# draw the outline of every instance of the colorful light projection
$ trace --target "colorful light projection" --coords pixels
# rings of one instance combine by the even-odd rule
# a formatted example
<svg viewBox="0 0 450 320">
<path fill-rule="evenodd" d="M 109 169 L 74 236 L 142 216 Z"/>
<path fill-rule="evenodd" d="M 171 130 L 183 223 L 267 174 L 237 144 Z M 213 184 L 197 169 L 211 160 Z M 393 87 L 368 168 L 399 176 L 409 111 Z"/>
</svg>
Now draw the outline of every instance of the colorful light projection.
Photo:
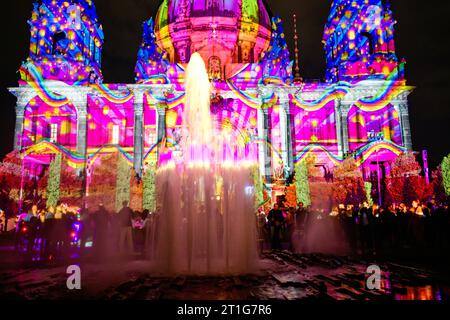
<svg viewBox="0 0 450 320">
<path fill-rule="evenodd" d="M 42 0 L 41 2 L 35 1 L 31 19 L 29 21 L 31 36 L 29 57 L 26 64 L 31 62 L 47 80 L 60 80 L 71 84 L 101 81 L 102 77 L 101 70 L 101 54 L 104 38 L 102 27 L 98 20 L 94 3 L 90 0 Z M 22 80 L 27 81 L 26 74 L 22 74 Z"/>
<path fill-rule="evenodd" d="M 220 60 L 220 79 L 211 76 L 217 72 L 209 57 L 204 58 L 213 84 L 214 98 L 211 105 L 217 133 L 229 139 L 231 145 L 245 151 L 244 157 L 257 157 L 257 147 L 266 144 L 272 152 L 272 171 L 278 170 L 282 156 L 282 140 L 279 91 L 292 86 L 292 67 L 281 20 L 274 16 L 270 21 L 260 0 L 232 1 L 193 1 L 190 7 L 185 0 L 171 1 L 165 0 L 162 5 L 154 26 L 152 19 L 144 23 L 144 32 L 135 70 L 137 84 L 171 84 L 175 90 L 162 96 L 149 93 L 144 94 L 143 139 L 143 162 L 155 161 L 158 148 L 166 146 L 176 151 L 183 147 L 180 133 L 182 129 L 185 100 L 185 64 L 193 50 L 213 52 L 216 39 L 226 36 L 225 43 L 233 44 L 245 34 L 246 39 L 255 46 L 250 58 L 243 59 L 243 47 L 236 53 Z M 25 147 L 30 147 L 28 154 L 33 155 L 63 152 L 73 167 L 80 167 L 83 159 L 90 165 L 99 154 L 121 152 L 131 165 L 133 161 L 135 123 L 134 112 L 134 95 L 125 84 L 102 84 L 100 67 L 103 36 L 92 1 L 55 1 L 36 2 L 32 20 L 32 39 L 36 44 L 27 61 L 21 68 L 21 85 L 32 87 L 37 95 L 26 106 L 23 137 Z M 398 63 L 393 42 L 392 17 L 389 6 L 377 1 L 362 1 L 335 1 L 326 30 L 325 45 L 328 56 L 328 80 L 336 82 L 324 84 L 303 83 L 296 94 L 289 94 L 290 111 L 292 118 L 294 159 L 298 162 L 310 153 L 318 154 L 318 161 L 336 164 L 343 160 L 338 147 L 336 105 L 354 90 L 368 88 L 367 78 L 384 80 L 377 92 L 353 102 L 348 115 L 349 148 L 361 166 L 377 151 L 385 159 L 390 159 L 403 152 L 400 116 L 392 102 L 408 90 L 403 77 L 404 63 Z M 75 91 L 81 86 L 91 89 L 87 98 L 87 158 L 77 154 L 77 111 L 69 96 L 54 91 L 56 87 Z M 369 34 L 379 34 L 379 30 L 386 31 L 376 39 L 383 42 L 374 47 L 374 52 L 356 51 L 357 46 L 350 51 L 352 31 L 345 23 L 354 23 L 355 37 L 369 30 Z M 268 109 L 269 121 L 269 135 L 265 138 L 258 130 L 258 112 L 260 108 Z M 165 108 L 165 141 L 157 141 L 157 109 Z M 379 24 L 376 17 L 371 25 L 366 9 L 371 6 L 375 13 L 382 9 L 383 18 Z M 190 42 L 174 41 L 180 35 L 174 29 L 175 23 L 181 30 L 188 31 Z M 332 34 L 342 35 L 331 56 L 328 40 L 337 39 Z M 369 135 L 383 133 L 384 140 L 375 144 L 370 142 Z M 67 39 L 54 40 L 61 29 L 68 35 L 73 28 L 75 33 Z M 72 26 L 68 22 L 80 11 L 81 24 Z M 258 87 L 265 85 L 276 88 L 261 96 Z M 304 100 L 305 92 L 313 93 L 316 99 Z M 57 130 L 56 141 L 51 140 L 52 128 Z M 36 41 L 35 27 L 39 30 L 45 29 Z M 65 73 L 61 66 L 69 66 L 71 71 Z M 78 62 L 79 52 L 83 53 L 83 59 Z M 87 44 L 96 43 L 94 51 Z M 192 25 L 185 24 L 187 16 Z M 234 22 L 234 29 L 226 30 Z"/>
<path fill-rule="evenodd" d="M 77 121 L 77 113 L 75 108 L 72 104 L 68 103 L 63 106 L 56 108 L 45 103 L 38 96 L 33 98 L 25 109 L 24 117 L 25 116 L 23 131 L 23 145 L 28 146 L 35 144 L 45 138 L 53 139 L 67 146 L 76 145 Z"/>
<path fill-rule="evenodd" d="M 91 86 L 97 91 L 97 95 L 88 99 L 89 110 L 88 121 L 88 145 L 91 149 L 110 143 L 114 125 L 118 128 L 120 137 L 118 143 L 129 149 L 133 147 L 133 96 L 131 92 L 115 93 L 120 85 L 111 85 L 95 84 Z M 294 112 L 296 151 L 300 152 L 311 145 L 319 144 L 328 147 L 327 152 L 337 152 L 337 141 L 336 137 L 334 103 L 336 99 L 344 97 L 353 85 L 346 83 L 339 83 L 326 89 L 322 97 L 314 101 L 303 101 L 298 97 L 292 96 L 293 105 L 298 107 L 298 111 Z M 34 81 L 29 83 L 38 92 L 37 97 L 31 101 L 25 124 L 27 132 L 25 136 L 29 138 L 27 145 L 49 136 L 49 129 L 39 134 L 29 126 L 44 128 L 45 122 L 48 129 L 52 123 L 68 129 L 61 130 L 57 141 L 75 145 L 76 136 L 76 112 L 72 107 L 69 119 L 58 120 L 59 112 L 70 109 L 68 100 L 52 94 L 43 81 L 41 76 L 37 74 Z M 385 134 L 386 139 L 399 143 L 401 139 L 398 115 L 394 111 L 387 115 L 385 103 L 408 88 L 399 86 L 393 81 L 386 81 L 375 97 L 362 99 L 355 104 L 356 115 L 350 114 L 349 119 L 350 139 L 352 151 L 367 141 L 368 129 L 380 125 L 378 120 L 381 116 L 384 121 L 388 116 L 389 134 Z M 220 126 L 233 128 L 236 133 L 245 133 L 235 135 L 240 141 L 262 143 L 255 135 L 250 140 L 248 132 L 256 131 L 256 109 L 262 108 L 260 97 L 250 95 L 239 88 L 230 80 L 221 89 L 230 89 L 239 98 L 230 105 L 232 109 L 226 108 L 217 116 Z M 145 148 L 151 148 L 155 146 L 156 125 L 155 106 L 163 104 L 168 111 L 167 120 L 167 136 L 176 142 L 176 129 L 181 127 L 184 101 L 184 93 L 170 94 L 162 98 L 147 94 L 146 101 L 145 129 L 146 133 Z M 270 112 L 272 121 L 271 128 L 276 128 L 271 132 L 271 136 L 267 142 L 273 151 L 273 158 L 280 158 L 281 140 L 279 130 L 279 115 L 273 107 Z M 251 70 L 250 65 L 244 65 L 234 77 L 252 80 L 246 74 Z M 267 106 L 277 105 L 278 98 L 273 92 L 263 98 Z M 43 121 L 31 121 L 33 112 L 44 116 Z M 382 132 L 387 132 L 387 126 L 382 126 Z M 61 108 L 57 108 L 63 101 L 65 105 Z M 71 135 L 64 138 L 65 132 Z M 40 106 L 35 110 L 31 107 Z M 64 121 L 69 124 L 61 125 Z M 45 97 L 45 101 L 39 97 Z"/>
<path fill-rule="evenodd" d="M 119 145 L 129 151 L 132 150 L 134 143 L 134 113 L 133 100 L 121 103 L 114 103 L 103 97 L 94 95 L 89 97 L 88 103 L 89 105 L 88 121 L 87 125 L 88 129 L 87 134 L 87 144 L 89 149 L 98 148 L 104 145 L 112 144 Z"/>
<path fill-rule="evenodd" d="M 143 28 L 144 28 L 142 44 L 138 53 L 138 58 L 135 70 L 137 83 L 161 84 L 165 84 L 169 82 L 167 75 L 169 64 L 168 60 L 164 57 L 165 55 L 163 51 L 156 43 L 156 36 L 154 32 L 154 23 L 152 17 L 144 23 Z"/>
<path fill-rule="evenodd" d="M 261 54 L 267 50 L 270 39 L 271 22 L 263 0 L 222 0 L 200 1 L 178 0 L 164 0 L 157 14 L 155 25 L 157 44 L 167 52 L 167 57 L 171 63 L 188 63 L 193 52 L 199 52 L 208 65 L 212 57 L 219 58 L 218 72 L 222 72 L 222 67 L 234 63 L 253 63 L 259 61 Z"/>
<path fill-rule="evenodd" d="M 367 79 L 386 79 L 394 70 L 399 69 L 397 76 L 399 80 L 404 78 L 404 65 L 399 63 L 395 52 L 394 33 L 395 20 L 393 18 L 389 1 L 375 0 L 334 0 L 324 33 L 323 42 L 325 47 L 327 62 L 326 79 L 331 82 L 344 81 L 351 81 Z"/>
<path fill-rule="evenodd" d="M 284 33 L 282 20 L 278 17 L 274 17 L 272 20 L 272 30 L 270 46 L 267 51 L 262 53 L 262 61 L 259 63 L 263 71 L 261 82 L 265 84 L 279 84 L 292 83 L 293 79 L 292 71 L 293 61 L 290 61 L 290 55 Z"/>
<path fill-rule="evenodd" d="M 337 148 L 336 123 L 335 102 L 331 100 L 328 104 L 317 110 L 309 111 L 311 110 L 296 109 L 294 114 L 295 136 L 294 134 L 296 148 L 299 152 L 310 144 L 318 144 L 326 146 L 333 152 L 337 152 Z"/>
<path fill-rule="evenodd" d="M 351 108 L 348 116 L 349 122 L 349 141 L 351 150 L 355 150 L 367 144 L 370 139 L 370 135 L 382 134 L 384 140 L 392 142 L 396 144 L 401 144 L 402 142 L 399 114 L 391 104 L 382 109 L 374 112 L 364 112 L 356 106 Z"/>
</svg>

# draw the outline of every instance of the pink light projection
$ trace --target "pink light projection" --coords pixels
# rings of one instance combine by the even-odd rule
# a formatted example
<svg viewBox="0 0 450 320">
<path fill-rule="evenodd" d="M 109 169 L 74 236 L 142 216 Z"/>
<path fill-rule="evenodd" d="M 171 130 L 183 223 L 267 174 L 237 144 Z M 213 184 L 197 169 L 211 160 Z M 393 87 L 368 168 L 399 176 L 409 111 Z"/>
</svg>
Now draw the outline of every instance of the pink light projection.
<svg viewBox="0 0 450 320">
<path fill-rule="evenodd" d="M 381 151 L 381 161 L 390 162 L 403 152 L 412 148 L 409 126 L 407 95 L 414 89 L 405 85 L 403 63 L 396 57 L 394 42 L 394 21 L 390 6 L 379 0 L 361 1 L 333 1 L 330 16 L 324 32 L 324 43 L 327 60 L 326 83 L 314 82 L 294 83 L 291 59 L 281 19 L 270 16 L 262 0 L 210 1 L 164 0 L 155 19 L 144 23 L 143 39 L 137 58 L 135 84 L 103 84 L 101 73 L 101 53 L 103 42 L 103 32 L 92 1 L 58 0 L 35 2 L 30 28 L 32 42 L 29 57 L 22 66 L 19 87 L 10 89 L 18 98 L 18 115 L 23 116 L 16 126 L 16 149 L 27 152 L 28 157 L 42 164 L 55 152 L 63 152 L 72 167 L 83 168 L 90 157 L 99 152 L 107 153 L 121 151 L 138 172 L 147 161 L 155 161 L 162 142 L 173 151 L 183 148 L 182 133 L 184 121 L 186 92 L 186 68 L 192 54 L 198 52 L 204 61 L 212 87 L 211 108 L 214 133 L 228 138 L 227 152 L 237 158 L 255 158 L 272 172 L 288 167 L 292 172 L 295 163 L 314 153 L 320 163 L 333 167 L 351 153 L 361 166 L 372 162 L 374 144 Z M 72 27 L 68 23 L 73 17 L 80 17 Z M 382 136 L 381 141 L 372 141 L 371 136 Z"/>
</svg>

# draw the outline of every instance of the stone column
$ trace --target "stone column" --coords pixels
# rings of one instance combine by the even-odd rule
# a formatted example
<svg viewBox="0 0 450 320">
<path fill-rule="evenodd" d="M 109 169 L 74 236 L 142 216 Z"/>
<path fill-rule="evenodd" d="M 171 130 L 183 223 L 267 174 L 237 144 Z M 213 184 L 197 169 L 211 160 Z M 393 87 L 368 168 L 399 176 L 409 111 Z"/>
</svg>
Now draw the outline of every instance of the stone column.
<svg viewBox="0 0 450 320">
<path fill-rule="evenodd" d="M 23 143 L 24 117 L 25 113 L 25 106 L 19 99 L 18 102 L 16 106 L 16 122 L 15 126 L 14 145 L 14 150 L 19 151 L 22 149 Z"/>
<path fill-rule="evenodd" d="M 157 143 L 160 143 L 166 136 L 166 108 L 164 107 L 157 106 L 156 111 L 157 109 L 157 122 L 156 126 L 157 136 Z"/>
<path fill-rule="evenodd" d="M 348 118 L 350 109 L 352 105 L 351 103 L 342 103 L 341 101 L 341 116 L 342 136 L 342 152 L 343 154 L 347 154 L 350 150 L 349 139 Z"/>
<path fill-rule="evenodd" d="M 294 171 L 294 158 L 293 154 L 292 131 L 292 122 L 290 108 L 290 102 L 288 94 L 284 92 L 279 92 L 280 105 L 280 123 L 281 145 L 282 158 L 285 168 L 285 173 L 290 176 Z"/>
<path fill-rule="evenodd" d="M 344 145 L 343 137 L 342 124 L 342 116 L 341 101 L 336 99 L 335 104 L 335 112 L 336 132 L 338 148 L 338 155 L 343 158 L 344 153 L 343 149 L 344 149 L 343 145 Z"/>
<path fill-rule="evenodd" d="M 77 145 L 76 149 L 77 153 L 81 155 L 86 156 L 87 150 L 87 114 L 88 114 L 87 110 L 87 106 L 83 107 L 85 108 L 79 108 L 77 111 Z"/>
<path fill-rule="evenodd" d="M 134 91 L 134 167 L 135 171 L 138 175 L 142 175 L 143 157 L 143 148 L 144 144 L 143 137 L 144 134 L 143 129 L 143 120 L 144 114 L 143 110 L 144 106 L 143 107 L 144 101 L 144 90 L 136 88 L 132 91 Z"/>
<path fill-rule="evenodd" d="M 262 108 L 258 109 L 258 136 L 261 141 L 259 145 L 259 155 L 260 169 L 261 175 L 266 178 L 266 183 L 271 184 L 271 151 L 268 145 L 269 131 L 269 113 L 267 109 L 262 106 Z"/>
<path fill-rule="evenodd" d="M 409 115 L 408 104 L 405 102 L 401 102 L 398 107 L 400 114 L 400 118 L 402 134 L 402 139 L 403 145 L 406 149 L 408 151 L 413 151 L 410 122 L 409 117 Z"/>
<path fill-rule="evenodd" d="M 85 157 L 86 157 L 87 153 L 87 123 L 88 107 L 87 103 L 88 99 L 88 96 L 91 91 L 89 88 L 76 88 L 77 92 L 72 96 L 72 102 L 75 107 L 77 111 L 77 147 L 76 149 L 77 153 Z"/>
<path fill-rule="evenodd" d="M 25 109 L 28 104 L 32 98 L 36 96 L 34 89 L 21 87 L 19 88 L 8 88 L 9 92 L 14 95 L 17 99 L 15 110 L 16 112 L 16 119 L 15 128 L 14 143 L 13 147 L 15 151 L 20 151 L 23 147 L 24 122 L 25 118 Z"/>
</svg>

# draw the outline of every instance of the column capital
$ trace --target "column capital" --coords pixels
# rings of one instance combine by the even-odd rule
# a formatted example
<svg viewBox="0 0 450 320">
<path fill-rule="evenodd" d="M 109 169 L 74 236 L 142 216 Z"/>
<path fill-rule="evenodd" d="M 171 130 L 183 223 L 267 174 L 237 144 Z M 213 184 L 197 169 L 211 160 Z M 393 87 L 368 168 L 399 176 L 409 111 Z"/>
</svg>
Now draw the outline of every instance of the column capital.
<svg viewBox="0 0 450 320">
<path fill-rule="evenodd" d="M 135 110 L 140 110 L 138 109 L 143 108 L 144 101 L 144 97 L 145 91 L 139 90 L 137 91 L 133 91 L 134 97 L 134 106 Z"/>
<path fill-rule="evenodd" d="M 407 102 L 402 102 L 398 104 L 399 110 L 402 113 L 409 112 L 409 107 Z"/>
<path fill-rule="evenodd" d="M 77 116 L 81 118 L 86 118 L 88 114 L 87 108 L 83 108 L 85 109 L 79 110 L 77 112 Z"/>
<path fill-rule="evenodd" d="M 269 86 L 259 84 L 256 90 L 258 96 L 261 100 L 262 101 L 265 99 L 263 98 L 267 96 L 270 94 L 275 91 L 273 87 L 267 87 Z"/>
<path fill-rule="evenodd" d="M 264 103 L 260 109 L 258 109 L 258 112 L 260 112 L 264 115 L 266 116 L 269 115 L 269 108 L 265 107 L 264 108 Z"/>
<path fill-rule="evenodd" d="M 157 107 L 156 110 L 159 116 L 160 115 L 165 115 L 166 113 L 166 108 L 164 107 Z"/>
<path fill-rule="evenodd" d="M 346 101 L 344 100 L 340 100 L 337 118 L 340 117 L 339 121 L 339 125 L 337 125 L 337 130 L 339 130 L 338 137 L 340 136 L 340 143 L 339 141 L 340 146 L 338 146 L 340 155 L 346 154 L 349 150 L 349 139 L 348 118 L 349 112 L 352 106 L 353 106 L 353 102 Z"/>
<path fill-rule="evenodd" d="M 139 98 L 139 99 L 143 98 L 144 94 L 147 93 L 147 90 L 143 88 L 133 88 L 132 91 L 133 95 L 134 93 L 135 99 Z"/>
<path fill-rule="evenodd" d="M 160 85 L 156 87 L 154 86 L 148 88 L 148 92 L 154 96 L 159 100 L 165 100 L 167 96 L 168 95 L 177 93 L 174 88 L 173 85 Z"/>
<path fill-rule="evenodd" d="M 285 108 L 283 109 L 288 109 L 285 111 L 289 111 L 289 107 L 290 101 L 289 94 L 284 91 L 285 90 L 281 90 L 277 93 L 278 95 L 279 100 L 280 104 Z"/>
<path fill-rule="evenodd" d="M 24 117 L 25 107 L 25 105 L 17 104 L 15 108 L 16 114 L 19 117 Z"/>
<path fill-rule="evenodd" d="M 339 109 L 342 115 L 343 116 L 348 117 L 348 114 L 350 110 L 353 105 L 353 103 L 351 102 L 347 102 L 341 101 L 339 105 Z"/>
<path fill-rule="evenodd" d="M 88 96 L 91 92 L 92 92 L 90 88 L 86 88 L 82 87 L 84 88 L 77 88 L 76 92 L 71 92 L 70 96 L 68 96 L 70 102 L 74 105 L 77 110 L 78 114 L 80 114 L 84 112 L 87 112 Z"/>
<path fill-rule="evenodd" d="M 142 116 L 144 111 L 144 109 L 143 104 L 139 104 L 139 103 L 134 105 L 134 111 L 135 115 Z"/>
<path fill-rule="evenodd" d="M 36 96 L 36 93 L 34 89 L 30 87 L 16 87 L 14 88 L 8 88 L 9 92 L 14 95 L 17 99 L 16 106 L 22 107 L 25 108 L 28 103 Z"/>
<path fill-rule="evenodd" d="M 135 115 L 139 115 L 140 116 L 143 114 L 144 110 L 144 105 L 143 92 L 141 92 L 136 95 L 135 93 L 134 107 L 134 111 Z"/>
</svg>

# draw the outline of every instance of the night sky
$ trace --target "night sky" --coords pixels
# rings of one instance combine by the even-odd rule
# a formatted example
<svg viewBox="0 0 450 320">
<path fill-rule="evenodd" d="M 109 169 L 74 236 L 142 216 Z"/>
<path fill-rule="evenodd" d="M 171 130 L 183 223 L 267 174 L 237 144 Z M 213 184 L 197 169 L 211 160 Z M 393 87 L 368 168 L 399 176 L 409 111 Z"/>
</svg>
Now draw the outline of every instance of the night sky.
<svg viewBox="0 0 450 320">
<path fill-rule="evenodd" d="M 436 166 L 450 151 L 450 57 L 448 18 L 450 14 L 450 5 L 449 1 L 435 0 L 422 1 L 416 0 L 392 0 L 394 15 L 398 23 L 396 27 L 397 56 L 406 58 L 407 62 L 406 72 L 409 85 L 417 86 L 416 90 L 410 97 L 410 114 L 414 149 L 418 151 L 428 149 L 432 167 Z M 105 34 L 105 45 L 103 51 L 103 72 L 106 83 L 134 83 L 134 68 L 142 34 L 142 22 L 155 15 L 161 0 L 94 0 Z M 30 38 L 27 20 L 30 18 L 33 0 L 2 0 L 2 30 L 0 95 L 2 112 L 0 119 L 0 132 L 1 136 L 0 157 L 12 150 L 15 119 L 15 97 L 7 93 L 7 86 L 17 86 L 18 72 L 21 62 L 27 58 Z M 331 5 L 331 0 L 267 0 L 272 13 L 281 17 L 285 22 L 285 30 L 293 54 L 293 31 L 292 14 L 297 12 L 300 41 L 300 61 L 303 79 L 320 79 L 324 76 L 325 60 L 321 41 L 323 30 Z"/>
</svg>

